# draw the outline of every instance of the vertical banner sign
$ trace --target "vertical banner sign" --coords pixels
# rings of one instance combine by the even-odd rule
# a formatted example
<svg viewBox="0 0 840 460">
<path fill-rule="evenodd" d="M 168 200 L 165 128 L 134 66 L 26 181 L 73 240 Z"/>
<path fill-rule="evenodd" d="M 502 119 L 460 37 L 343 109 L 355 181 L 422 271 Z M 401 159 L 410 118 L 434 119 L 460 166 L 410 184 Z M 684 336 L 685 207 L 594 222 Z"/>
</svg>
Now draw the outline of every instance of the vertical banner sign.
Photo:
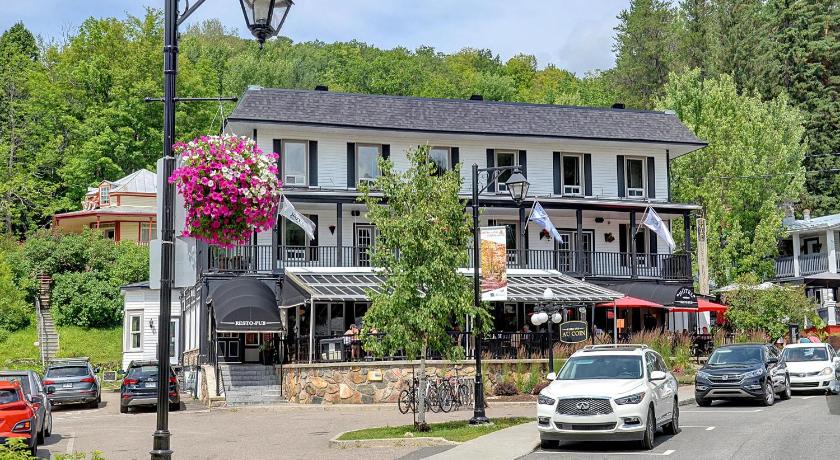
<svg viewBox="0 0 840 460">
<path fill-rule="evenodd" d="M 709 295 L 709 275 L 707 249 L 707 241 L 706 222 L 704 218 L 696 218 L 697 232 L 697 259 L 698 267 L 699 289 L 701 295 Z"/>
<path fill-rule="evenodd" d="M 496 227 L 481 227 L 480 232 L 480 279 L 481 299 L 487 301 L 502 301 L 507 300 L 507 274 L 506 227 L 500 226 Z"/>
</svg>

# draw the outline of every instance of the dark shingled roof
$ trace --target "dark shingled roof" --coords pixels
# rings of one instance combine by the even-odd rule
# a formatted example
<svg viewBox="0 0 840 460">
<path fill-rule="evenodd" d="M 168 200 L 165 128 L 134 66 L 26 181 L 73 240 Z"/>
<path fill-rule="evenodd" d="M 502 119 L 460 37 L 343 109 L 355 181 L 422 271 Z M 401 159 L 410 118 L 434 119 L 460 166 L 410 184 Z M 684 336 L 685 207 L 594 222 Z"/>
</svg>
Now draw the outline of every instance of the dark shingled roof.
<svg viewBox="0 0 840 460">
<path fill-rule="evenodd" d="M 707 144 L 694 136 L 673 114 L 663 112 L 564 106 L 539 104 L 425 98 L 332 92 L 251 87 L 245 93 L 227 121 L 254 121 L 357 128 L 468 134 L 482 134 L 603 140 L 622 140 L 691 145 L 701 147 Z"/>
</svg>

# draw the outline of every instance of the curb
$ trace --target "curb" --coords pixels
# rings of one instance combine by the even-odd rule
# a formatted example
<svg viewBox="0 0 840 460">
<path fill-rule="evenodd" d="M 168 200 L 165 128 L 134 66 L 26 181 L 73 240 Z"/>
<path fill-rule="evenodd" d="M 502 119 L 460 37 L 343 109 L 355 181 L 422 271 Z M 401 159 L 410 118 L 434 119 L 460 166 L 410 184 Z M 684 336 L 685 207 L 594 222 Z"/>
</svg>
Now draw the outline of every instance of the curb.
<svg viewBox="0 0 840 460">
<path fill-rule="evenodd" d="M 348 432 L 343 432 L 330 439 L 329 443 L 329 447 L 335 449 L 370 448 L 412 447 L 454 446 L 460 444 L 440 437 L 417 437 L 395 438 L 387 438 L 356 440 L 341 440 L 337 439 Z"/>
<path fill-rule="evenodd" d="M 691 397 L 686 399 L 680 400 L 678 402 L 678 406 L 682 406 L 691 405 L 695 403 L 695 397 Z"/>
</svg>

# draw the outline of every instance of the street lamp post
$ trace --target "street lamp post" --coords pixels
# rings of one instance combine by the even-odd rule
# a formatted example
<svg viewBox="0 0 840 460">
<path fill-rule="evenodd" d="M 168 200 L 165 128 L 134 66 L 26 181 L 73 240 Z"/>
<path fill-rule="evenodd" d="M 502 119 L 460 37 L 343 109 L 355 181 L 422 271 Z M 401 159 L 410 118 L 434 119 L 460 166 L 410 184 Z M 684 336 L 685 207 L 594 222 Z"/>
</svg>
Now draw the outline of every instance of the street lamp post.
<svg viewBox="0 0 840 460">
<path fill-rule="evenodd" d="M 548 346 L 549 372 L 554 374 L 553 345 L 552 332 L 553 326 L 551 323 L 557 324 L 562 322 L 562 307 L 554 302 L 555 298 L 554 294 L 551 288 L 546 288 L 543 294 L 544 304 L 535 307 L 535 312 L 531 317 L 531 322 L 536 326 L 548 323 L 547 327 L 548 333 Z"/>
<path fill-rule="evenodd" d="M 497 182 L 501 173 L 507 171 L 513 172 L 505 183 L 510 196 L 517 205 L 521 204 L 527 194 L 529 183 L 521 173 L 521 166 L 492 167 L 480 169 L 477 164 L 472 164 L 472 206 L 473 228 L 473 254 L 474 276 L 473 284 L 474 290 L 474 305 L 476 309 L 480 308 L 481 301 L 479 275 L 480 266 L 479 215 L 479 195 L 491 185 Z M 481 349 L 480 316 L 475 319 L 474 335 L 475 341 L 475 378 L 474 391 L 475 395 L 474 410 L 474 415 L 469 421 L 471 425 L 490 423 L 485 414 L 481 365 Z M 486 184 L 479 191 L 478 182 L 480 171 L 487 174 Z"/>
<path fill-rule="evenodd" d="M 156 431 L 153 436 L 153 449 L 150 453 L 152 459 L 170 459 L 173 453 L 170 447 L 170 433 L 168 428 L 170 353 L 171 290 L 173 282 L 174 260 L 174 222 L 175 204 L 174 185 L 169 183 L 168 178 L 172 175 L 175 164 L 172 148 L 175 141 L 175 115 L 178 38 L 178 26 L 190 16 L 206 0 L 197 0 L 191 5 L 187 1 L 184 11 L 179 14 L 178 0 L 165 0 L 164 11 L 164 26 L 163 113 L 163 164 L 160 172 L 163 176 L 161 232 L 160 311 L 158 326 L 157 356 L 158 360 L 157 407 Z M 240 0 L 248 28 L 257 39 L 261 48 L 265 39 L 277 34 L 293 2 L 289 0 Z"/>
</svg>

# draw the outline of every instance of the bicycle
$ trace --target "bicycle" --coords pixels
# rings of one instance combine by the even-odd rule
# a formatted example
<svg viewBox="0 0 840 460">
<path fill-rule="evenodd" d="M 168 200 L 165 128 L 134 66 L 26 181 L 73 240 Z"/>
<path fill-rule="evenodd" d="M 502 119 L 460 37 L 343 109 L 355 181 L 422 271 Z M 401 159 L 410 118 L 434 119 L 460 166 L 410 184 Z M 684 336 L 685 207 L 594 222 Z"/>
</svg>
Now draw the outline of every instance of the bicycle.
<svg viewBox="0 0 840 460">
<path fill-rule="evenodd" d="M 401 391 L 398 400 L 398 409 L 402 414 L 406 414 L 409 410 L 413 412 L 417 412 L 417 403 L 419 399 L 419 379 L 413 378 L 410 387 Z M 431 379 L 427 379 L 426 387 L 424 394 L 426 407 L 433 412 L 438 412 L 441 410 L 438 399 L 438 387 Z"/>
</svg>

